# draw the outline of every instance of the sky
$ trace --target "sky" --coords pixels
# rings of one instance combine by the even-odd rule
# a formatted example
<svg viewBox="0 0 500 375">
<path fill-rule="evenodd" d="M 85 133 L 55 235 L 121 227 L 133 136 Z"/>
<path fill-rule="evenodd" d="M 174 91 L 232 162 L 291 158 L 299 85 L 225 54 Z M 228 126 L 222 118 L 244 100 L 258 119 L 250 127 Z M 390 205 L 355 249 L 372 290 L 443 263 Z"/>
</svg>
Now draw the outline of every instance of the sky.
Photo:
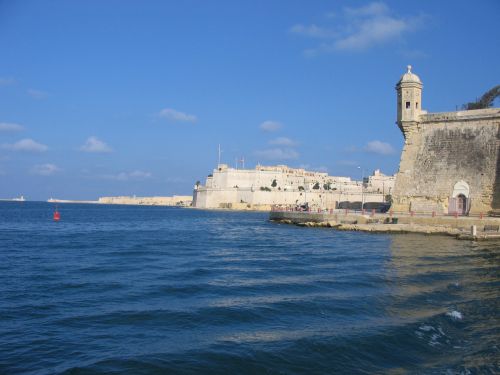
<svg viewBox="0 0 500 375">
<path fill-rule="evenodd" d="M 387 174 L 397 173 L 403 137 L 396 124 L 396 84 L 409 63 L 424 84 L 422 107 L 430 112 L 453 111 L 500 83 L 500 45 L 498 38 L 499 0 L 458 1 L 329 1 L 307 0 L 197 1 L 0 0 L 0 199 L 24 195 L 28 200 L 65 199 L 96 199 L 101 196 L 132 195 L 143 196 L 190 195 L 195 181 L 203 182 L 217 164 L 219 143 L 222 162 L 234 167 L 243 158 L 246 166 L 284 164 L 358 179 L 378 168 Z"/>
</svg>

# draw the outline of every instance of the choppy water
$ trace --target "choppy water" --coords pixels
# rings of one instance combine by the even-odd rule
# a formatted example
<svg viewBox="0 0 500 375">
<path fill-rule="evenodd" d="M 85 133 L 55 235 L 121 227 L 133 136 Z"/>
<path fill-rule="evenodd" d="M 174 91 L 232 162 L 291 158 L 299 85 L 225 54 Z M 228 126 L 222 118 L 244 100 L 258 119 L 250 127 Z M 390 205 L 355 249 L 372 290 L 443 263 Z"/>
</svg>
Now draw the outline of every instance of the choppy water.
<svg viewBox="0 0 500 375">
<path fill-rule="evenodd" d="M 51 220 L 53 206 L 45 203 L 0 203 L 0 373 L 67 374 L 121 373 L 140 374 L 401 374 L 491 374 L 500 372 L 500 297 L 500 243 L 461 242 L 445 237 L 429 237 L 417 235 L 378 235 L 288 226 L 267 222 L 267 214 L 253 213 L 211 212 L 172 208 L 78 205 L 61 205 L 62 222 L 56 223 Z"/>
</svg>

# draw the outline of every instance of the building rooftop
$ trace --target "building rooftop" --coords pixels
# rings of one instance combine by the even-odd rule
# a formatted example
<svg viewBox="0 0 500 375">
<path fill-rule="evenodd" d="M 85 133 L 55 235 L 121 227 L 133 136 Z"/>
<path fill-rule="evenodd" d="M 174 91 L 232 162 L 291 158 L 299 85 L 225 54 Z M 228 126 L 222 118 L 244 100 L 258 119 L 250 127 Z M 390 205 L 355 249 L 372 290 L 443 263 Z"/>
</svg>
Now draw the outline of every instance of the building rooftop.
<svg viewBox="0 0 500 375">
<path fill-rule="evenodd" d="M 406 73 L 402 75 L 401 79 L 400 79 L 399 83 L 408 82 L 422 83 L 419 77 L 415 74 L 411 72 L 412 66 L 408 64 L 407 69 L 408 69 Z"/>
</svg>

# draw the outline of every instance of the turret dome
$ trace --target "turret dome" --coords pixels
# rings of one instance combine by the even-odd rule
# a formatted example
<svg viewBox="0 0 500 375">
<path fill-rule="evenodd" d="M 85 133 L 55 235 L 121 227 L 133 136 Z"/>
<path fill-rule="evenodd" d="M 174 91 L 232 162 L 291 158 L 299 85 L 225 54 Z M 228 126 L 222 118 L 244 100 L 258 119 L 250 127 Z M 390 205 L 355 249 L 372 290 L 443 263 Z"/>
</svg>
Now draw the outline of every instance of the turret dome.
<svg viewBox="0 0 500 375">
<path fill-rule="evenodd" d="M 402 75 L 401 79 L 400 79 L 399 83 L 408 82 L 410 82 L 421 83 L 420 78 L 415 74 L 411 72 L 412 66 L 408 64 L 407 69 L 408 69 L 406 73 Z"/>
</svg>

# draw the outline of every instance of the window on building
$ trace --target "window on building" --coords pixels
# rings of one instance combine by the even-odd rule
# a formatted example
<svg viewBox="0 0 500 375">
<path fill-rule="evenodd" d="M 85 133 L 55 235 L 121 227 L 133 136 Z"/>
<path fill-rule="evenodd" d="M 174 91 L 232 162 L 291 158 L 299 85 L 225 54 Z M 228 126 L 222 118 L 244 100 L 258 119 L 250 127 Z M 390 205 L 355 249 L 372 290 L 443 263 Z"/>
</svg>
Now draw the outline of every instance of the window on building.
<svg viewBox="0 0 500 375">
<path fill-rule="evenodd" d="M 409 109 L 410 107 L 410 102 L 406 102 L 406 109 Z"/>
<path fill-rule="evenodd" d="M 418 109 L 418 102 L 416 102 L 416 104 L 415 108 Z"/>
</svg>

